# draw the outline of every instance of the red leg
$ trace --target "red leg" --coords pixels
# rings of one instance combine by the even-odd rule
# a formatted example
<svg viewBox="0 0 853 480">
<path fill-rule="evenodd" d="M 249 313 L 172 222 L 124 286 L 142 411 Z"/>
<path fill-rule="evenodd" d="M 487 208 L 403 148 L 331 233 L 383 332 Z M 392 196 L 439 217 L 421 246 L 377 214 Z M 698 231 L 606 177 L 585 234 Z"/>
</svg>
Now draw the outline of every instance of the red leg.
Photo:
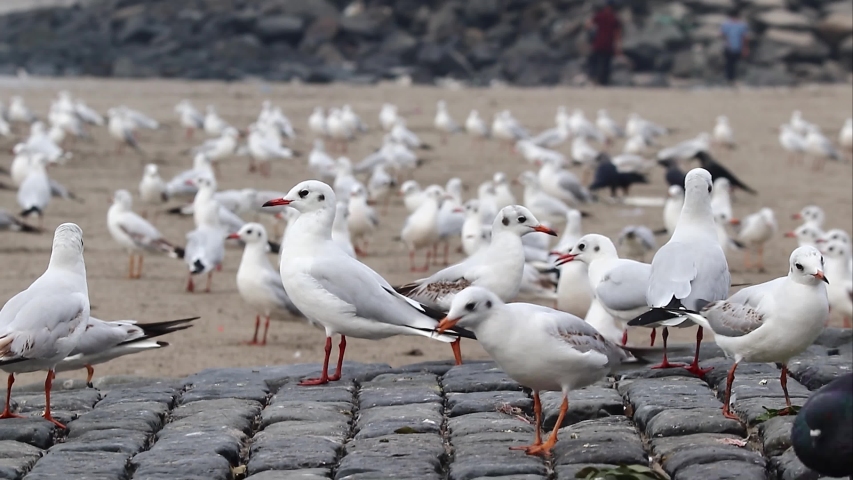
<svg viewBox="0 0 853 480">
<path fill-rule="evenodd" d="M 434 243 L 431 249 L 433 261 L 434 261 L 437 266 L 438 262 L 438 243 Z"/>
<path fill-rule="evenodd" d="M 206 284 L 205 292 L 209 293 L 211 292 L 211 288 L 213 271 L 208 272 L 208 276 Z"/>
<path fill-rule="evenodd" d="M 443 265 L 448 267 L 449 263 L 449 241 L 446 241 L 444 245 L 443 260 Z"/>
<path fill-rule="evenodd" d="M 194 284 L 192 276 L 192 274 L 189 274 L 186 289 L 186 291 L 190 292 L 194 292 Z"/>
<path fill-rule="evenodd" d="M 431 256 L 431 250 L 427 248 L 426 252 L 425 265 L 419 270 L 425 272 L 429 271 Z"/>
<path fill-rule="evenodd" d="M 92 365 L 87 364 L 85 367 L 87 371 L 87 379 L 86 383 L 88 388 L 94 388 L 92 381 L 94 373 L 94 369 Z"/>
<path fill-rule="evenodd" d="M 730 411 L 729 407 L 731 399 L 731 392 L 735 374 L 735 371 L 738 365 L 737 361 L 732 366 L 729 371 L 727 377 L 727 382 L 725 398 L 723 409 L 722 413 L 724 417 L 740 421 L 739 417 Z"/>
<path fill-rule="evenodd" d="M 783 364 L 780 375 L 780 381 L 784 394 L 786 403 L 786 407 L 778 412 L 778 415 L 782 416 L 786 415 L 790 415 L 794 413 L 793 410 L 792 405 L 787 388 L 787 365 Z"/>
<path fill-rule="evenodd" d="M 661 364 L 650 367 L 650 368 L 655 369 L 663 369 L 679 367 L 685 367 L 685 364 L 677 363 L 670 363 L 668 360 L 666 351 L 668 335 L 668 328 L 664 327 L 662 332 L 663 346 L 663 360 Z"/>
<path fill-rule="evenodd" d="M 261 343 L 262 346 L 265 346 L 267 342 L 267 338 L 268 330 L 270 322 L 270 316 L 266 316 L 264 330 L 263 339 Z"/>
<path fill-rule="evenodd" d="M 462 365 L 461 344 L 461 338 L 457 338 L 456 340 L 451 343 L 451 348 L 452 348 L 456 366 L 457 365 Z"/>
<path fill-rule="evenodd" d="M 344 359 L 344 355 L 346 347 L 346 337 L 342 334 L 339 344 L 339 357 L 337 363 L 337 368 L 335 374 L 328 378 L 331 381 L 335 381 L 340 380 L 342 373 L 342 367 Z"/>
<path fill-rule="evenodd" d="M 623 346 L 627 345 L 628 339 L 628 334 L 627 327 L 623 332 L 621 343 Z"/>
<path fill-rule="evenodd" d="M 188 127 L 189 128 L 186 128 L 185 136 L 187 140 L 191 139 L 193 135 L 193 129 Z"/>
<path fill-rule="evenodd" d="M 299 383 L 300 386 L 305 386 L 320 385 L 328 383 L 330 379 L 328 375 L 328 367 L 332 346 L 332 341 L 331 336 L 327 336 L 325 346 L 325 355 L 321 377 L 317 378 L 310 379 L 306 379 Z"/>
<path fill-rule="evenodd" d="M 256 315 L 256 320 L 254 333 L 253 338 L 250 342 L 244 342 L 248 345 L 257 345 L 258 343 L 258 335 L 260 324 L 260 315 Z"/>
<path fill-rule="evenodd" d="M 703 327 L 699 326 L 696 337 L 697 339 L 696 349 L 693 362 L 685 369 L 688 371 L 700 377 L 704 377 L 705 374 L 713 369 L 713 367 L 702 369 L 699 365 L 699 355 L 700 347 L 703 336 Z"/>
<path fill-rule="evenodd" d="M 415 265 L 415 259 L 414 261 L 415 256 L 415 252 L 414 250 L 410 250 L 409 254 L 410 272 L 417 272 L 418 270 Z"/>
<path fill-rule="evenodd" d="M 650 347 L 653 347 L 655 343 L 656 335 L 656 328 L 653 328 L 650 337 Z"/>
<path fill-rule="evenodd" d="M 51 422 L 60 428 L 66 429 L 66 426 L 54 419 L 51 414 L 50 407 L 50 394 L 52 385 L 55 375 L 54 371 L 52 369 L 48 371 L 45 383 L 45 400 L 46 404 L 44 413 L 43 418 Z"/>
<path fill-rule="evenodd" d="M 6 395 L 5 406 L 3 411 L 0 415 L 0 419 L 11 418 L 23 418 L 23 416 L 16 414 L 11 412 L 11 395 L 12 387 L 14 383 L 14 374 L 10 373 L 7 378 L 7 390 Z"/>
<path fill-rule="evenodd" d="M 567 395 L 564 395 L 557 421 L 547 441 L 540 445 L 527 449 L 525 453 L 529 455 L 538 455 L 548 457 L 551 455 L 551 451 L 558 441 L 558 433 L 568 409 L 568 400 Z"/>
<path fill-rule="evenodd" d="M 510 447 L 509 450 L 520 450 L 527 451 L 534 447 L 539 447 L 542 445 L 541 430 L 541 415 L 542 413 L 540 396 L 538 391 L 533 391 L 535 423 L 535 439 L 533 445 L 526 446 Z"/>
</svg>

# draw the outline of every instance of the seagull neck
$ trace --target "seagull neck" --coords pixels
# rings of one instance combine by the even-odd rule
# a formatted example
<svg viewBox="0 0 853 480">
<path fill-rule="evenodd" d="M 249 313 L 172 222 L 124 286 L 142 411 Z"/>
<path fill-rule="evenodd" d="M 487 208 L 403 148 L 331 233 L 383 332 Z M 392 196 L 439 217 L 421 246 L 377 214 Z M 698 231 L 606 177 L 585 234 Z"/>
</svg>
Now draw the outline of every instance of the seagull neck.
<svg viewBox="0 0 853 480">
<path fill-rule="evenodd" d="M 285 238 L 288 242 L 293 242 L 310 245 L 317 244 L 318 240 L 323 241 L 331 241 L 331 235 L 332 227 L 334 220 L 334 210 L 328 209 L 323 209 L 310 212 L 301 213 L 292 224 L 288 228 Z"/>
<path fill-rule="evenodd" d="M 49 262 L 48 269 L 58 269 L 76 274 L 86 278 L 86 272 L 84 260 L 81 252 L 75 248 L 63 245 L 56 245 L 55 243 Z"/>
<path fill-rule="evenodd" d="M 716 225 L 711 208 L 710 203 L 699 200 L 693 200 L 686 198 L 677 224 L 673 234 L 673 238 L 691 237 L 696 235 L 695 231 L 700 235 L 706 237 L 711 237 L 716 236 Z"/>
<path fill-rule="evenodd" d="M 267 243 L 266 241 L 262 242 L 258 241 L 259 242 L 248 243 L 245 245 L 243 255 L 238 270 L 238 275 L 240 270 L 245 266 L 251 268 L 251 266 L 261 266 L 265 261 L 269 263 L 266 257 L 266 249 Z"/>
</svg>

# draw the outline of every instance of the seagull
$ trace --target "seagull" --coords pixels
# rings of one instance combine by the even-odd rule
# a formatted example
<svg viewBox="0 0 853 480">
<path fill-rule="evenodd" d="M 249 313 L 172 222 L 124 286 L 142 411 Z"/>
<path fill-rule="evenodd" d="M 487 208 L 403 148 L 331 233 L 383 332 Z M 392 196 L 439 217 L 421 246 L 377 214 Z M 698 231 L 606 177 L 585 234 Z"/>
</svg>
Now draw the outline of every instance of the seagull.
<svg viewBox="0 0 853 480">
<path fill-rule="evenodd" d="M 388 205 L 390 198 L 392 189 L 396 183 L 392 176 L 388 173 L 383 165 L 379 164 L 374 167 L 368 180 L 367 188 L 368 192 L 368 197 L 371 202 L 383 204 L 383 214 L 387 213 Z"/>
<path fill-rule="evenodd" d="M 214 172 L 209 158 L 204 153 L 198 153 L 193 158 L 193 167 L 178 174 L 171 179 L 166 185 L 166 193 L 167 199 L 182 197 L 193 197 L 197 191 L 197 188 L 193 182 L 196 178 L 203 176 L 211 178 L 215 178 L 215 172 Z"/>
<path fill-rule="evenodd" d="M 560 152 L 534 144 L 530 139 L 521 139 L 515 143 L 515 150 L 519 153 L 530 163 L 540 165 L 547 160 L 551 160 L 561 162 L 561 163 L 565 161 L 565 156 Z"/>
<path fill-rule="evenodd" d="M 185 135 L 187 139 L 191 139 L 195 131 L 204 128 L 204 121 L 205 117 L 195 108 L 189 100 L 184 99 L 174 106 L 174 111 L 179 117 L 179 121 L 181 125 L 185 130 Z"/>
<path fill-rule="evenodd" d="M 326 331 L 325 357 L 321 378 L 302 380 L 301 385 L 317 385 L 339 380 L 341 376 L 347 336 L 368 339 L 380 339 L 398 335 L 413 335 L 429 337 L 448 343 L 455 341 L 462 332 L 439 334 L 433 332 L 440 315 L 395 292 L 389 283 L 373 270 L 343 252 L 331 238 L 336 201 L 334 192 L 330 186 L 318 181 L 309 180 L 297 184 L 284 197 L 267 201 L 264 206 L 288 205 L 301 213 L 288 228 L 283 244 L 280 269 L 282 284 L 296 307 L 311 321 L 322 325 Z M 336 374 L 329 376 L 328 365 L 332 347 L 332 337 L 335 333 L 341 336 Z M 461 362 L 460 352 L 454 351 L 457 361 Z"/>
<path fill-rule="evenodd" d="M 160 205 L 168 200 L 168 196 L 165 183 L 160 176 L 157 164 L 149 163 L 144 168 L 143 176 L 138 188 L 141 201 L 147 205 Z M 144 212 L 143 217 L 148 216 Z"/>
<path fill-rule="evenodd" d="M 557 309 L 571 314 L 583 319 L 589 311 L 594 295 L 589 281 L 587 264 L 581 262 L 567 262 L 557 266 L 560 273 L 557 288 Z M 582 230 L 582 216 L 580 211 L 571 208 L 567 214 L 567 222 L 563 234 L 554 248 L 552 253 L 559 255 L 568 253 L 583 235 Z"/>
<path fill-rule="evenodd" d="M 341 107 L 341 119 L 350 131 L 355 132 L 360 132 L 362 133 L 367 131 L 367 126 L 353 110 L 350 105 L 346 104 Z"/>
<path fill-rule="evenodd" d="M 780 125 L 780 132 L 778 138 L 780 144 L 784 150 L 786 150 L 789 164 L 793 164 L 802 161 L 806 151 L 806 138 L 787 124 Z"/>
<path fill-rule="evenodd" d="M 707 132 L 703 132 L 693 138 L 683 141 L 671 147 L 665 148 L 659 151 L 657 155 L 657 160 L 687 160 L 696 157 L 701 153 L 707 153 L 710 148 L 710 141 L 711 137 Z"/>
<path fill-rule="evenodd" d="M 538 174 L 538 178 L 542 191 L 565 202 L 573 204 L 588 202 L 590 199 L 589 191 L 583 186 L 578 178 L 571 172 L 562 168 L 562 163 L 554 160 L 547 160 L 543 162 Z"/>
<path fill-rule="evenodd" d="M 194 201 L 194 219 L 197 227 L 186 235 L 186 244 L 183 258 L 189 270 L 188 280 L 186 290 L 194 293 L 193 275 L 208 273 L 205 292 L 210 292 L 213 272 L 221 264 L 224 257 L 224 242 L 226 234 L 219 217 L 220 206 L 216 200 L 212 198 L 212 193 L 215 189 L 215 185 L 210 177 L 201 176 L 194 180 L 199 190 Z"/>
<path fill-rule="evenodd" d="M 322 107 L 319 106 L 314 108 L 311 115 L 309 116 L 308 123 L 309 130 L 314 134 L 321 137 L 328 135 L 328 132 L 326 124 L 326 118 Z"/>
<path fill-rule="evenodd" d="M 632 154 L 641 155 L 646 153 L 647 149 L 653 145 L 650 140 L 642 136 L 638 135 L 633 135 L 628 138 L 625 143 L 623 147 L 623 153 L 628 154 Z"/>
<path fill-rule="evenodd" d="M 20 216 L 25 218 L 34 214 L 38 216 L 39 220 L 39 226 L 42 227 L 44 211 L 51 199 L 51 191 L 50 182 L 46 170 L 46 158 L 42 156 L 31 158 L 29 171 L 23 182 L 19 185 L 17 193 L 17 200 L 21 209 Z"/>
<path fill-rule="evenodd" d="M 371 236 L 379 226 L 379 219 L 374 208 L 368 205 L 368 197 L 365 188 L 359 184 L 352 186 L 347 209 L 347 223 L 349 234 L 352 240 L 352 245 L 357 255 L 367 256 L 367 249 Z"/>
<path fill-rule="evenodd" d="M 604 134 L 607 143 L 611 143 L 616 139 L 625 137 L 625 132 L 619 124 L 609 116 L 608 111 L 600 108 L 597 113 L 596 125 L 599 131 Z"/>
<path fill-rule="evenodd" d="M 286 313 L 295 316 L 302 316 L 300 312 L 291 301 L 282 285 L 280 276 L 272 266 L 266 256 L 269 242 L 265 228 L 259 223 L 247 223 L 238 232 L 230 234 L 228 238 L 241 240 L 245 245 L 243 253 L 236 277 L 237 288 L 243 300 L 251 307 L 256 310 L 255 328 L 252 340 L 247 343 L 251 345 L 267 345 L 267 334 L 271 316 Z M 258 341 L 261 317 L 265 318 L 264 330 L 262 340 Z"/>
<path fill-rule="evenodd" d="M 737 235 L 737 241 L 744 246 L 744 267 L 747 269 L 751 268 L 750 253 L 750 248 L 757 248 L 758 260 L 757 266 L 760 271 L 764 271 L 763 256 L 764 244 L 776 235 L 778 228 L 773 210 L 769 208 L 762 208 L 761 210 L 744 218 L 738 222 L 741 225 Z"/>
<path fill-rule="evenodd" d="M 496 172 L 493 176 L 492 183 L 495 192 L 494 201 L 497 210 L 507 206 L 517 204 L 516 200 L 511 190 L 510 184 L 506 176 L 503 172 Z"/>
<path fill-rule="evenodd" d="M 426 200 L 426 196 L 418 183 L 413 180 L 407 180 L 400 186 L 399 194 L 403 197 L 404 205 L 409 213 L 412 213 L 419 208 L 422 203 Z"/>
<path fill-rule="evenodd" d="M 532 211 L 535 216 L 542 219 L 550 223 L 555 223 L 563 221 L 571 209 L 569 206 L 560 199 L 547 193 L 542 189 L 539 178 L 534 172 L 526 171 L 519 176 L 518 180 L 524 187 L 523 200 L 523 204 Z"/>
<path fill-rule="evenodd" d="M 249 128 L 249 133 L 247 141 L 249 153 L 252 159 L 259 164 L 258 169 L 264 176 L 269 176 L 271 172 L 270 164 L 270 160 L 277 159 L 288 159 L 294 157 L 294 152 L 289 148 L 282 146 L 277 139 L 267 134 L 256 124 L 252 124 Z"/>
<path fill-rule="evenodd" d="M 70 152 L 67 153 L 52 140 L 45 129 L 45 125 L 39 121 L 35 121 L 30 128 L 30 134 L 24 145 L 28 153 L 32 154 L 39 153 L 44 155 L 50 163 L 63 163 L 72 156 Z M 14 153 L 20 153 L 20 149 Z"/>
<path fill-rule="evenodd" d="M 587 142 L 587 138 L 583 136 L 577 136 L 572 140 L 571 149 L 571 157 L 574 162 L 581 165 L 590 165 L 598 156 L 600 152 L 595 149 Z"/>
<path fill-rule="evenodd" d="M 816 246 L 823 233 L 819 228 L 810 223 L 804 223 L 793 230 L 785 233 L 785 237 L 796 238 L 799 246 Z"/>
<path fill-rule="evenodd" d="M 721 177 L 714 180 L 713 185 L 713 193 L 711 197 L 711 209 L 714 216 L 721 218 L 727 223 L 734 221 L 730 192 L 731 188 L 728 178 Z"/>
<path fill-rule="evenodd" d="M 736 145 L 733 130 L 729 122 L 728 117 L 724 116 L 717 116 L 716 123 L 712 133 L 712 137 L 715 143 L 729 149 L 733 149 Z"/>
<path fill-rule="evenodd" d="M 591 122 L 586 118 L 583 111 L 579 109 L 574 109 L 568 120 L 568 126 L 572 133 L 576 137 L 582 137 L 603 143 L 606 139 L 603 133 Z"/>
<path fill-rule="evenodd" d="M 436 185 L 431 185 L 424 190 L 425 201 L 406 219 L 400 237 L 408 249 L 410 272 L 425 271 L 429 270 L 432 246 L 440 240 L 437 223 L 441 200 L 444 194 L 442 188 Z M 419 269 L 415 265 L 415 258 L 416 252 L 421 249 L 426 249 L 426 259 L 423 267 Z"/>
<path fill-rule="evenodd" d="M 533 445 L 512 448 L 533 455 L 549 456 L 557 440 L 557 435 L 568 409 L 568 392 L 588 386 L 602 379 L 620 364 L 630 362 L 634 357 L 606 339 L 592 327 L 576 316 L 541 306 L 527 303 L 504 303 L 499 296 L 485 288 L 470 286 L 456 295 L 446 316 L 438 325 L 437 332 L 445 332 L 454 327 L 468 328 L 474 332 L 479 342 L 489 355 L 508 376 L 533 391 L 536 435 Z M 542 442 L 540 430 L 541 416 L 540 391 L 561 391 L 562 401 L 554 429 L 546 442 Z"/>
<path fill-rule="evenodd" d="M 598 321 L 591 323 L 588 312 L 586 321 L 610 341 L 619 342 L 623 345 L 627 344 L 628 336 L 626 323 L 637 315 L 648 309 L 645 299 L 651 265 L 633 260 L 619 258 L 615 245 L 608 237 L 596 234 L 589 234 L 580 238 L 568 253 L 558 257 L 556 264 L 561 265 L 575 260 L 587 264 L 588 274 L 587 280 L 593 296 L 590 312 L 597 308 L 603 309 L 608 314 L 600 316 Z"/>
<path fill-rule="evenodd" d="M 510 146 L 520 140 L 529 138 L 529 134 L 517 121 L 507 109 L 503 111 L 495 114 L 491 129 L 491 134 L 496 138 L 508 141 Z"/>
<path fill-rule="evenodd" d="M 821 476 L 834 477 L 848 477 L 853 475 L 853 447 L 850 442 L 853 437 L 853 414 L 851 410 L 851 397 L 853 390 L 853 373 L 846 373 L 839 376 L 813 393 L 797 413 L 792 426 L 790 436 L 794 452 L 804 465 Z"/>
<path fill-rule="evenodd" d="M 838 161 L 842 161 L 842 156 L 829 139 L 824 136 L 816 126 L 812 126 L 808 131 L 806 135 L 806 152 L 815 158 L 812 166 L 813 170 L 822 170 L 825 159 L 829 159 Z"/>
<path fill-rule="evenodd" d="M 735 362 L 728 372 L 723 414 L 727 418 L 741 420 L 730 409 L 732 386 L 737 366 L 742 362 L 782 363 L 780 379 L 787 407 L 780 414 L 794 414 L 787 389 L 787 363 L 802 352 L 814 342 L 823 330 L 828 320 L 829 310 L 826 285 L 828 281 L 823 270 L 823 256 L 813 247 L 799 247 L 790 255 L 788 276 L 742 289 L 728 299 L 708 302 L 702 300 L 695 304 L 698 309 L 670 308 L 671 313 L 685 315 L 697 324 L 714 332 L 715 343 Z"/>
<path fill-rule="evenodd" d="M 674 232 L 684 204 L 684 189 L 677 185 L 671 185 L 668 189 L 668 195 L 665 201 L 663 211 L 663 220 L 665 228 L 665 233 L 672 235 Z"/>
<path fill-rule="evenodd" d="M 469 257 L 490 243 L 484 240 L 483 232 L 486 227 L 482 222 L 481 216 L 479 210 L 479 200 L 475 199 L 469 199 L 463 206 L 465 213 L 465 219 L 462 226 L 461 236 L 461 240 L 464 253 Z"/>
<path fill-rule="evenodd" d="M 203 153 L 211 160 L 214 165 L 220 160 L 227 159 L 236 154 L 237 150 L 239 134 L 238 130 L 232 127 L 228 127 L 224 129 L 219 137 L 207 140 L 202 144 L 192 149 L 192 154 Z"/>
<path fill-rule="evenodd" d="M 396 124 L 399 117 L 397 107 L 391 104 L 386 103 L 382 105 L 379 115 L 379 121 L 381 126 L 383 130 L 387 131 L 391 131 Z"/>
<path fill-rule="evenodd" d="M 37 120 L 36 116 L 35 116 L 25 103 L 22 97 L 18 96 L 13 96 L 11 99 L 7 114 L 9 122 L 14 123 L 24 123 L 31 124 Z"/>
<path fill-rule="evenodd" d="M 327 128 L 329 133 L 329 137 L 334 141 L 337 146 L 339 151 L 343 152 L 347 152 L 347 144 L 354 136 L 354 132 L 344 118 L 341 110 L 337 108 L 332 108 L 329 112 L 327 119 Z"/>
<path fill-rule="evenodd" d="M 841 148 L 849 152 L 853 152 L 853 118 L 847 118 L 839 132 L 838 142 Z"/>
<path fill-rule="evenodd" d="M 415 149 L 423 148 L 424 149 L 430 149 L 430 146 L 422 142 L 417 135 L 406 127 L 406 121 L 400 117 L 390 131 L 390 135 L 393 140 L 410 148 Z"/>
<path fill-rule="evenodd" d="M 114 240 L 121 246 L 129 252 L 129 262 L 128 279 L 141 279 L 144 252 L 157 252 L 166 253 L 175 258 L 182 258 L 184 253 L 183 249 L 174 245 L 163 238 L 162 234 L 151 224 L 132 210 L 132 196 L 128 191 L 122 189 L 115 192 L 113 196 L 113 202 L 107 213 L 107 227 Z M 133 260 L 138 254 L 138 264 Z"/>
<path fill-rule="evenodd" d="M 10 398 L 15 374 L 46 370 L 44 418 L 61 428 L 66 427 L 51 416 L 50 394 L 56 366 L 74 350 L 83 334 L 89 321 L 90 308 L 83 253 L 83 232 L 75 223 L 65 223 L 56 228 L 50 260 L 46 271 L 27 288 L 10 299 L 0 311 L 0 368 L 8 373 L 5 407 L 0 418 L 20 417 L 10 412 Z"/>
<path fill-rule="evenodd" d="M 710 200 L 713 188 L 710 173 L 700 168 L 696 168 L 687 173 L 684 205 L 675 230 L 668 243 L 661 247 L 653 258 L 646 299 L 651 310 L 630 321 L 629 326 L 663 325 L 664 350 L 668 335 L 667 326 L 689 326 L 689 320 L 672 313 L 670 309 L 681 307 L 691 310 L 697 310 L 701 302 L 714 302 L 725 298 L 730 286 L 730 276 L 724 252 L 718 243 Z M 693 362 L 687 369 L 692 373 L 702 376 L 706 371 L 698 366 L 698 354 L 703 334 L 701 326 L 697 332 L 696 354 Z M 667 368 L 671 366 L 664 353 L 664 362 L 657 368 Z"/>
<path fill-rule="evenodd" d="M 634 260 L 643 261 L 648 252 L 654 251 L 657 247 L 653 232 L 646 226 L 627 225 L 619 234 L 617 241 L 620 248 L 626 257 Z"/>
<path fill-rule="evenodd" d="M 853 278 L 853 269 L 851 269 L 851 245 L 838 240 L 827 243 L 823 243 L 819 245 L 820 250 L 826 258 L 826 267 L 825 272 L 830 282 L 827 288 L 828 300 L 832 310 L 839 313 L 843 318 L 846 326 L 850 326 L 850 321 L 853 316 Z"/>
<path fill-rule="evenodd" d="M 566 123 L 559 123 L 555 128 L 548 129 L 529 139 L 528 142 L 534 145 L 545 148 L 552 148 L 560 145 L 566 142 L 571 136 L 571 131 Z"/>
<path fill-rule="evenodd" d="M 349 210 L 349 202 L 339 201 L 336 206 L 336 210 L 335 217 L 332 228 L 332 239 L 349 257 L 358 258 L 352 241 L 348 224 Z"/>
<path fill-rule="evenodd" d="M 457 133 L 461 129 L 457 122 L 452 118 L 447 110 L 446 102 L 443 100 L 437 101 L 437 112 L 434 121 L 434 125 L 441 135 L 443 145 L 447 139 L 447 134 Z"/>
<path fill-rule="evenodd" d="M 483 139 L 489 137 L 489 132 L 488 127 L 479 114 L 477 110 L 471 110 L 465 122 L 465 131 L 471 136 L 474 141 Z"/>
<path fill-rule="evenodd" d="M 159 122 L 144 114 L 139 111 L 131 109 L 123 105 L 118 107 L 119 111 L 125 119 L 130 124 L 133 129 L 140 128 L 155 130 L 159 128 Z"/>
<path fill-rule="evenodd" d="M 10 213 L 4 209 L 0 208 L 0 231 L 4 230 L 24 232 L 27 233 L 39 233 L 42 231 L 19 220 Z"/>
<path fill-rule="evenodd" d="M 108 132 L 118 143 L 116 144 L 117 148 L 116 153 L 121 153 L 126 145 L 139 152 L 141 151 L 134 134 L 136 127 L 134 122 L 128 118 L 127 113 L 120 109 L 112 108 L 107 111 L 108 121 Z"/>
<path fill-rule="evenodd" d="M 212 105 L 208 105 L 206 108 L 206 114 L 203 121 L 203 128 L 206 134 L 213 136 L 220 136 L 224 130 L 230 126 L 229 124 L 218 115 L 216 108 Z"/>
<path fill-rule="evenodd" d="M 191 322 L 201 317 L 194 317 L 176 320 L 139 324 L 134 320 L 103 321 L 90 316 L 87 325 L 74 350 L 56 366 L 55 372 L 71 371 L 83 368 L 87 369 L 87 387 L 93 388 L 92 380 L 94 373 L 93 365 L 104 363 L 116 358 L 127 355 L 165 347 L 170 344 L 150 339 L 174 332 L 190 328 Z"/>
<path fill-rule="evenodd" d="M 800 110 L 793 111 L 790 119 L 789 124 L 791 128 L 802 135 L 806 135 L 811 129 L 817 126 L 813 124 L 804 120 Z"/>
<path fill-rule="evenodd" d="M 825 218 L 825 213 L 823 209 L 816 205 L 809 205 L 801 209 L 801 211 L 792 215 L 792 219 L 797 220 L 802 220 L 804 224 L 808 224 L 818 229 L 822 229 Z"/>
<path fill-rule="evenodd" d="M 668 129 L 655 123 L 643 118 L 638 113 L 630 113 L 626 125 L 626 133 L 629 137 L 638 135 L 648 139 L 669 134 Z"/>
</svg>

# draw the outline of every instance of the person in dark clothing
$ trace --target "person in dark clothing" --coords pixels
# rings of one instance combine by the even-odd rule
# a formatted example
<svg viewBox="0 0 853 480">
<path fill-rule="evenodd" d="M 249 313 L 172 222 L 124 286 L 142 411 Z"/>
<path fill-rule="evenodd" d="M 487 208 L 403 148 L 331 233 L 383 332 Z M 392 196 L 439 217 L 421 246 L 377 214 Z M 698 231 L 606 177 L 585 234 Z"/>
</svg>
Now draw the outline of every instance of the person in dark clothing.
<svg viewBox="0 0 853 480">
<path fill-rule="evenodd" d="M 612 58 L 621 54 L 621 45 L 622 27 L 615 10 L 613 0 L 608 0 L 587 23 L 587 28 L 592 32 L 591 45 L 591 54 L 589 60 L 590 77 L 599 85 L 609 85 Z"/>
<path fill-rule="evenodd" d="M 734 83 L 736 79 L 738 62 L 741 58 L 745 58 L 749 55 L 748 36 L 748 26 L 740 17 L 739 9 L 732 9 L 729 14 L 729 18 L 724 21 L 721 25 L 720 30 L 721 35 L 724 39 L 725 43 L 724 55 L 725 59 L 725 75 L 729 83 Z"/>
</svg>

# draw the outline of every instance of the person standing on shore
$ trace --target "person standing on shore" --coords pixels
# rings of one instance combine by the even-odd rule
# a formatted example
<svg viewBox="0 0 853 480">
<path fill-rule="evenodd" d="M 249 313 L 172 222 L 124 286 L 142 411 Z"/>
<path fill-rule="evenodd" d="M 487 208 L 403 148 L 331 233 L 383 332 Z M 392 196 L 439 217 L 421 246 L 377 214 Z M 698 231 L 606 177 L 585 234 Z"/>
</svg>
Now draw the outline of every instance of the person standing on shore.
<svg viewBox="0 0 853 480">
<path fill-rule="evenodd" d="M 590 77 L 599 85 L 604 86 L 609 85 L 611 66 L 613 57 L 621 54 L 621 48 L 622 26 L 616 14 L 615 7 L 615 0 L 606 0 L 603 6 L 597 10 L 593 17 L 587 21 L 586 28 L 591 31 L 591 44 L 592 49 L 589 60 Z"/>
<path fill-rule="evenodd" d="M 741 58 L 746 58 L 749 54 L 749 48 L 748 44 L 749 32 L 747 24 L 741 19 L 739 10 L 735 8 L 730 11 L 729 16 L 721 25 L 721 35 L 724 39 L 725 43 L 725 48 L 724 52 L 725 60 L 725 73 L 727 81 L 733 85 L 737 76 L 737 69 L 738 63 Z"/>
</svg>

